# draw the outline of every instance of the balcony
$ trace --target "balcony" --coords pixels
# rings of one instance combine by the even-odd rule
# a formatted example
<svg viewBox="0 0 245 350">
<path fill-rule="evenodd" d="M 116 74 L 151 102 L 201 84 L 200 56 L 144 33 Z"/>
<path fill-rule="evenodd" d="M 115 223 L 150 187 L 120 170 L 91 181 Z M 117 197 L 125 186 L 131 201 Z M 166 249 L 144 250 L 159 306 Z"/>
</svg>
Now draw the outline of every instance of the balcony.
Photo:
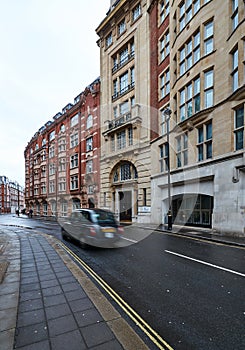
<svg viewBox="0 0 245 350">
<path fill-rule="evenodd" d="M 103 133 L 104 137 L 105 137 L 117 130 L 128 125 L 132 125 L 135 129 L 142 121 L 142 118 L 139 116 L 140 112 L 140 107 L 139 105 L 135 105 L 131 110 L 126 113 L 121 115 L 117 118 L 110 120 L 107 121 L 108 125 L 107 130 Z"/>
<path fill-rule="evenodd" d="M 134 88 L 135 84 L 135 82 L 132 82 L 132 83 L 128 85 L 122 89 L 118 92 L 115 93 L 112 97 L 112 101 L 114 101 L 127 93 Z"/>
<path fill-rule="evenodd" d="M 119 62 L 119 63 L 114 65 L 112 69 L 112 74 L 113 74 L 117 71 L 122 67 L 126 65 L 130 60 L 134 58 L 135 54 L 134 51 L 130 53 Z"/>
</svg>

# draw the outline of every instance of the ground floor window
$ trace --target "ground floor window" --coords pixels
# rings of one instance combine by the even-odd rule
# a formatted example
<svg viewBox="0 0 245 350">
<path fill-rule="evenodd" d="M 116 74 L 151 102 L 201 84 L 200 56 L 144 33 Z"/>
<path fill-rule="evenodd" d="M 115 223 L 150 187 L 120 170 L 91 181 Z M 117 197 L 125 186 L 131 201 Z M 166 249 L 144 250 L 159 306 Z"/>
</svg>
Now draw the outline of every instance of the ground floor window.
<svg viewBox="0 0 245 350">
<path fill-rule="evenodd" d="M 211 227 L 212 225 L 213 200 L 213 197 L 211 196 L 199 194 L 191 194 L 189 195 L 181 195 L 173 197 L 173 219 L 176 224 L 186 225 L 207 227 Z"/>
</svg>

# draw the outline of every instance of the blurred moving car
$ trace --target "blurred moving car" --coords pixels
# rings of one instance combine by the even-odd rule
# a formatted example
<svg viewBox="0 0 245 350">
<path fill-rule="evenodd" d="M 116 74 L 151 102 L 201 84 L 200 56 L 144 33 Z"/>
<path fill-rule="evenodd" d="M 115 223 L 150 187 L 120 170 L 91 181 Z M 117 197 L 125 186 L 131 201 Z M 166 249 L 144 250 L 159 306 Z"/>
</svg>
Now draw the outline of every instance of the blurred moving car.
<svg viewBox="0 0 245 350">
<path fill-rule="evenodd" d="M 117 241 L 120 240 L 120 235 L 124 232 L 123 227 L 119 225 L 113 213 L 109 211 L 101 209 L 97 209 L 77 209 L 71 213 L 70 217 L 59 220 L 61 227 L 61 233 L 63 239 L 67 239 L 72 238 L 78 241 L 82 247 L 86 247 L 87 245 L 91 245 L 99 247 L 112 248 Z"/>
</svg>

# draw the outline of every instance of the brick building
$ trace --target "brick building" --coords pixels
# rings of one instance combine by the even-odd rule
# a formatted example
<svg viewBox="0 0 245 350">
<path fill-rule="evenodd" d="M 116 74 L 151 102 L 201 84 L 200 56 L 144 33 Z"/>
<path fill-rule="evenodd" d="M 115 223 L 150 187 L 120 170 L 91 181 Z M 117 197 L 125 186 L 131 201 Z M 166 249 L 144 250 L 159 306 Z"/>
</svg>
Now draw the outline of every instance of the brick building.
<svg viewBox="0 0 245 350">
<path fill-rule="evenodd" d="M 23 187 L 19 185 L 19 183 L 15 181 L 11 181 L 5 176 L 0 176 L 0 213 L 15 213 L 17 209 L 21 211 L 24 207 L 24 191 Z"/>
<path fill-rule="evenodd" d="M 100 97 L 100 80 L 98 78 L 76 97 L 73 104 L 69 103 L 58 113 L 48 122 L 38 130 L 28 144 L 25 150 L 26 193 L 25 193 L 27 209 L 33 209 L 34 215 L 55 216 L 65 216 L 74 209 L 80 207 L 92 207 L 98 205 L 98 195 L 100 184 L 100 170 L 99 166 L 100 148 L 100 115 L 99 111 Z"/>
</svg>

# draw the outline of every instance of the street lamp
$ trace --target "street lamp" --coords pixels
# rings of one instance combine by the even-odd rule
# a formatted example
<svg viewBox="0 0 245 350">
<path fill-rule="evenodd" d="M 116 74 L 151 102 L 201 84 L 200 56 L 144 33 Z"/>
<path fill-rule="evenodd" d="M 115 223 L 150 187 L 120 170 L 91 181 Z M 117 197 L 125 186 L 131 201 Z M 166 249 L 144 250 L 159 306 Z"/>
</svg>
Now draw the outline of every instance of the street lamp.
<svg viewBox="0 0 245 350">
<path fill-rule="evenodd" d="M 171 194 L 170 171 L 170 153 L 169 138 L 169 134 L 170 132 L 169 127 L 169 123 L 172 112 L 170 108 L 166 108 L 163 112 L 166 119 L 167 135 L 167 141 L 168 159 L 168 214 L 167 212 L 168 220 L 168 230 L 172 230 L 172 216 L 171 199 Z"/>
</svg>

